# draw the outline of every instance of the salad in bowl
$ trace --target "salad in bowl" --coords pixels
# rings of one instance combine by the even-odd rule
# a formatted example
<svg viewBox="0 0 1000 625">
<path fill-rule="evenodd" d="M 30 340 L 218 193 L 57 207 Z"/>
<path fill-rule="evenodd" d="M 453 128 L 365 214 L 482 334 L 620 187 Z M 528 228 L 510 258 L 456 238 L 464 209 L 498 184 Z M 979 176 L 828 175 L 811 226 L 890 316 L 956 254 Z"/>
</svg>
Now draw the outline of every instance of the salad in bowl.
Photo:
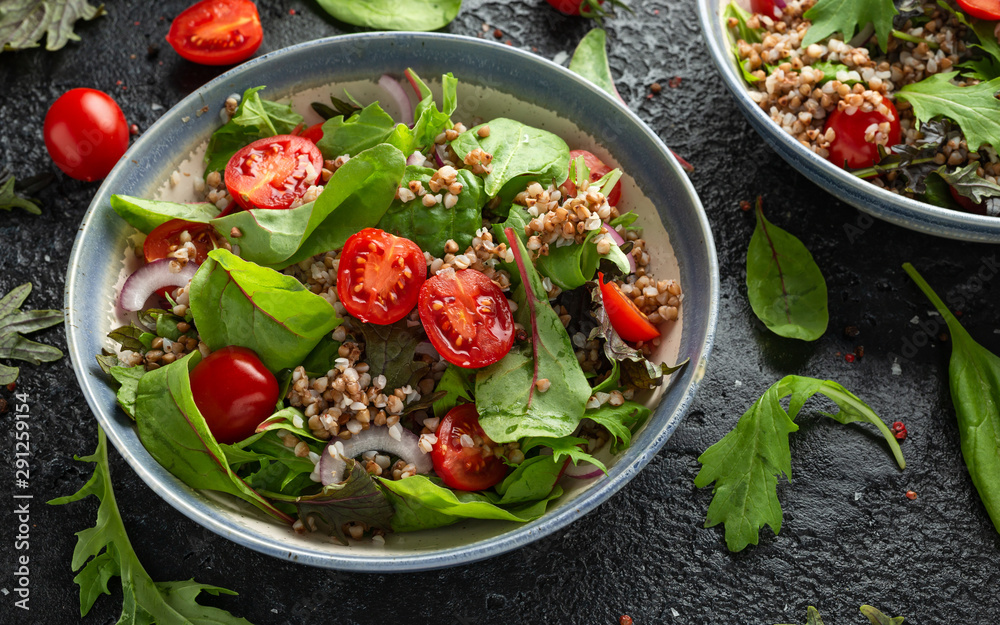
<svg viewBox="0 0 1000 625">
<path fill-rule="evenodd" d="M 620 488 L 670 436 L 700 377 L 715 312 L 714 266 L 702 212 L 691 212 L 683 189 L 664 182 L 681 175 L 663 145 L 634 132 L 631 117 L 609 125 L 616 158 L 583 127 L 552 111 L 543 91 L 526 82 L 526 98 L 507 96 L 495 69 L 460 84 L 447 69 L 462 69 L 466 48 L 504 48 L 447 36 L 387 34 L 337 38 L 261 59 L 298 73 L 313 47 L 372 46 L 391 40 L 407 64 L 429 44 L 444 57 L 419 71 L 442 78 L 429 84 L 411 70 L 378 79 L 386 61 L 365 61 L 334 81 L 313 67 L 306 82 L 271 67 L 271 87 L 246 65 L 182 103 L 144 136 L 99 193 L 76 242 L 74 266 L 95 255 L 95 232 L 122 254 L 108 269 L 72 271 L 67 284 L 70 319 L 99 319 L 71 325 L 71 350 L 83 388 L 111 438 L 142 477 L 183 512 L 222 535 L 268 553 L 323 566 L 407 571 L 482 558 L 522 544 L 574 519 Z M 669 168 L 654 178 L 637 166 L 651 158 L 619 151 L 624 136 L 660 155 Z M 155 135 L 177 137 L 197 128 L 167 159 L 155 156 Z M 698 235 L 678 239 L 660 204 L 677 205 L 677 223 Z M 582 98 L 616 109 L 612 100 L 583 83 Z M 509 63 L 532 69 L 543 62 L 503 49 Z M 574 91 L 576 80 L 544 66 L 553 83 Z M 681 282 L 703 287 L 694 310 Z M 654 205 L 648 189 L 662 190 Z"/>
</svg>

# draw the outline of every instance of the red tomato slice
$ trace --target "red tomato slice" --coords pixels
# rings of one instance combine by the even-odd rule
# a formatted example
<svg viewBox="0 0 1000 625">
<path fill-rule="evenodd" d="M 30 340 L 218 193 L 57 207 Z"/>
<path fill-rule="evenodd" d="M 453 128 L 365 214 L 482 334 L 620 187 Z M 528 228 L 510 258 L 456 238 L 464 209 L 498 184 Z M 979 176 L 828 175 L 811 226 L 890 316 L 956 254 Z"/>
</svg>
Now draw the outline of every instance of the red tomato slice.
<svg viewBox="0 0 1000 625">
<path fill-rule="evenodd" d="M 422 324 L 432 345 L 448 361 L 461 367 L 480 368 L 498 361 L 510 351 L 514 341 L 513 318 L 506 299 L 499 287 L 480 271 L 470 269 L 441 273 L 426 281 L 421 288 L 418 308 Z"/>
<path fill-rule="evenodd" d="M 462 435 L 467 435 L 475 441 L 477 435 L 485 444 L 493 444 L 479 425 L 479 416 L 474 403 L 466 403 L 451 409 L 442 419 L 436 431 L 437 440 L 431 452 L 431 457 L 435 471 L 445 484 L 454 489 L 466 491 L 475 491 L 487 489 L 499 483 L 506 476 L 507 468 L 502 458 L 491 454 L 485 457 L 483 444 L 478 444 L 468 447 L 462 445 Z"/>
<path fill-rule="evenodd" d="M 603 273 L 598 274 L 604 308 L 615 331 L 624 339 L 628 341 L 647 341 L 660 336 L 660 332 L 636 306 L 632 300 L 620 291 L 619 287 L 613 282 L 605 283 Z"/>
<path fill-rule="evenodd" d="M 1000 3 L 995 0 L 957 0 L 961 9 L 974 17 L 985 20 L 993 21 L 1000 20 Z"/>
<path fill-rule="evenodd" d="M 351 315 L 365 322 L 382 325 L 394 323 L 407 315 L 416 305 L 427 271 L 425 257 L 417 244 L 408 239 L 396 236 L 375 228 L 367 228 L 348 238 L 339 261 L 337 288 L 339 300 Z"/>
<path fill-rule="evenodd" d="M 128 149 L 129 131 L 124 114 L 115 101 L 105 93 L 93 89 L 77 88 L 66 92 L 53 103 L 45 117 L 43 129 L 44 142 L 51 158 L 61 170 L 72 178 L 89 182 L 102 179 L 107 175 Z"/>
<path fill-rule="evenodd" d="M 877 111 L 866 112 L 858 111 L 851 115 L 839 110 L 834 111 L 827 119 L 824 129 L 834 128 L 836 136 L 830 146 L 828 160 L 841 167 L 845 166 L 851 169 L 870 167 L 878 163 L 879 159 L 878 149 L 876 144 L 865 141 L 865 133 L 871 125 L 889 121 L 890 125 L 887 147 L 901 143 L 901 129 L 898 112 L 890 100 L 886 98 L 883 101 L 891 112 L 892 120 Z"/>
<path fill-rule="evenodd" d="M 193 62 L 206 65 L 229 65 L 244 61 L 254 54 L 262 42 L 263 32 L 258 12 L 254 3 L 248 0 L 202 0 L 179 14 L 173 21 L 166 40 L 180 56 Z"/>
<path fill-rule="evenodd" d="M 765 15 L 773 18 L 777 18 L 781 16 L 781 11 L 773 0 L 750 0 L 749 5 L 750 11 L 760 15 Z"/>
<path fill-rule="evenodd" d="M 257 426 L 274 412 L 278 400 L 279 388 L 275 377 L 263 364 L 255 352 L 245 347 L 229 346 L 217 350 L 196 365 L 190 376 L 192 396 L 215 439 L 221 444 L 232 444 L 253 435 Z"/>
<path fill-rule="evenodd" d="M 148 234 L 143 244 L 143 253 L 147 263 L 164 258 L 185 244 L 181 239 L 185 231 L 190 237 L 190 242 L 195 246 L 196 254 L 192 261 L 201 264 L 207 259 L 208 252 L 219 247 L 220 239 L 213 228 L 208 224 L 192 222 L 179 219 L 175 219 L 166 222 L 157 227 Z M 156 290 L 162 298 L 170 291 L 182 284 Z"/>
<path fill-rule="evenodd" d="M 583 156 L 585 164 L 588 168 L 590 172 L 590 181 L 593 182 L 599 179 L 612 170 L 595 155 L 588 151 L 584 150 L 571 150 L 570 155 L 569 178 L 562 185 L 566 190 L 568 197 L 575 197 L 577 190 L 575 183 L 573 182 L 575 175 L 574 160 L 579 156 Z M 612 189 L 607 198 L 609 205 L 616 206 L 620 200 L 622 187 L 620 180 Z"/>
<path fill-rule="evenodd" d="M 299 136 L 300 136 L 313 142 L 314 144 L 319 142 L 323 136 L 322 123 L 318 123 L 301 132 Z"/>
<path fill-rule="evenodd" d="M 323 161 L 321 153 L 312 141 L 293 135 L 279 135 L 256 141 L 239 150 L 230 160 L 225 169 L 226 186 L 234 200 L 243 208 L 286 209 L 310 187 L 316 182 L 322 169 Z"/>
</svg>

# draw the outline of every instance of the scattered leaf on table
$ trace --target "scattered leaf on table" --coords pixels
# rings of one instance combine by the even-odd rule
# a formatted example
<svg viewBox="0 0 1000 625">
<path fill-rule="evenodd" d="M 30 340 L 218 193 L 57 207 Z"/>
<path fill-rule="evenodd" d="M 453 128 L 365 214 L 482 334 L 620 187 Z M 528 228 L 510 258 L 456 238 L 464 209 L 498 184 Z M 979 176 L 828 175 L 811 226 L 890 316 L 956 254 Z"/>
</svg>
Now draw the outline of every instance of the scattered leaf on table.
<svg viewBox="0 0 1000 625">
<path fill-rule="evenodd" d="M 34 364 L 56 361 L 63 356 L 63 352 L 57 348 L 25 339 L 21 333 L 29 333 L 56 325 L 64 320 L 62 310 L 41 310 L 21 311 L 19 308 L 33 289 L 31 283 L 25 283 L 13 289 L 0 300 L 0 358 L 21 360 Z M 19 368 L 0 364 L 0 384 L 7 385 L 17 380 Z"/>
<path fill-rule="evenodd" d="M 80 37 L 73 30 L 75 22 L 80 19 L 90 20 L 105 13 L 103 6 L 94 7 L 85 0 L 5 0 L 0 8 L 0 50 L 22 50 L 28 48 L 37 47 L 42 37 L 47 35 L 46 49 L 51 51 L 60 49 L 70 40 L 79 41 Z"/>
</svg>

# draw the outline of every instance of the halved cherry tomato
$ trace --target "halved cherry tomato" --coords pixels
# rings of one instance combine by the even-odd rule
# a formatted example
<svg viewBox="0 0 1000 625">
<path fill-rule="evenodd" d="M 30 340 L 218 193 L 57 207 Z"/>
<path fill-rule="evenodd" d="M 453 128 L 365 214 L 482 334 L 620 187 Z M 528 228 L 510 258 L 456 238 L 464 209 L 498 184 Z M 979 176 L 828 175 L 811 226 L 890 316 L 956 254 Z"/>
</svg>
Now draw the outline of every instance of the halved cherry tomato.
<svg viewBox="0 0 1000 625">
<path fill-rule="evenodd" d="M 1000 20 L 1000 4 L 995 0 L 957 0 L 960 7 L 966 12 L 974 17 L 985 20 L 993 21 Z"/>
<path fill-rule="evenodd" d="M 612 170 L 595 155 L 588 151 L 584 150 L 571 150 L 570 155 L 569 178 L 562 185 L 565 189 L 569 197 L 575 197 L 577 190 L 575 183 L 573 182 L 575 175 L 574 160 L 579 156 L 583 156 L 585 165 L 587 166 L 590 172 L 590 181 L 593 182 L 599 179 Z M 620 200 L 622 187 L 620 180 L 612 189 L 606 198 L 610 206 L 616 206 Z"/>
<path fill-rule="evenodd" d="M 254 54 L 262 42 L 263 32 L 258 12 L 254 3 L 248 0 L 202 0 L 180 13 L 173 21 L 166 40 L 180 56 L 193 62 L 206 65 L 229 65 L 244 61 Z"/>
<path fill-rule="evenodd" d="M 503 459 L 493 454 L 484 455 L 484 445 L 492 445 L 492 441 L 486 436 L 479 423 L 479 416 L 474 403 L 467 403 L 454 407 L 442 418 L 436 431 L 437 441 L 432 448 L 431 457 L 435 471 L 445 484 L 454 489 L 469 491 L 483 490 L 492 487 L 504 479 L 508 470 Z M 462 438 L 464 434 L 473 439 L 474 444 L 470 447 L 462 446 Z"/>
<path fill-rule="evenodd" d="M 879 160 L 878 145 L 865 141 L 866 130 L 873 124 L 878 124 L 888 121 L 890 125 L 887 147 L 900 144 L 901 130 L 898 111 L 887 97 L 883 100 L 891 114 L 891 119 L 877 111 L 865 112 L 859 110 L 849 116 L 845 111 L 837 110 L 830 114 L 823 129 L 833 128 L 836 135 L 829 148 L 828 160 L 839 166 L 854 169 L 874 166 Z"/>
<path fill-rule="evenodd" d="M 49 109 L 44 120 L 43 133 L 45 145 L 51 158 L 62 171 L 74 179 L 90 182 L 105 178 L 127 150 L 129 141 L 129 131 L 126 119 L 120 107 L 111 97 L 101 91 L 85 88 L 76 88 L 68 91 L 57 99 Z"/>
<path fill-rule="evenodd" d="M 619 287 L 613 282 L 605 283 L 603 273 L 598 273 L 602 297 L 604 307 L 613 328 L 622 338 L 628 341 L 647 341 L 660 336 L 659 331 L 636 306 L 632 300 L 620 291 Z"/>
<path fill-rule="evenodd" d="M 256 427 L 274 412 L 278 400 L 279 388 L 275 377 L 264 365 L 254 351 L 244 347 L 230 346 L 215 351 L 196 365 L 190 375 L 192 397 L 216 440 L 224 444 L 236 443 L 254 434 Z"/>
<path fill-rule="evenodd" d="M 506 299 L 499 287 L 481 272 L 473 269 L 465 269 L 455 272 L 441 273 L 427 280 L 421 288 L 418 309 L 423 326 L 432 345 L 448 361 L 461 367 L 472 368 L 484 367 L 498 361 L 510 351 L 514 340 L 513 318 Z"/>
<path fill-rule="evenodd" d="M 181 239 L 185 231 L 190 237 L 190 241 L 195 248 L 196 254 L 190 260 L 199 264 L 203 263 L 207 258 L 208 252 L 219 247 L 220 239 L 213 227 L 208 224 L 192 222 L 179 219 L 174 219 L 161 224 L 148 234 L 143 244 L 143 253 L 147 263 L 164 258 L 185 244 Z M 173 288 L 165 287 L 156 292 L 162 297 Z M 184 285 L 173 285 L 174 288 Z"/>
<path fill-rule="evenodd" d="M 777 6 L 774 0 L 749 0 L 749 10 L 755 14 L 764 15 L 773 18 L 781 17 L 781 11 Z M 747 5 L 742 3 L 744 7 Z"/>
<path fill-rule="evenodd" d="M 225 169 L 226 186 L 234 200 L 243 208 L 286 209 L 310 187 L 316 182 L 323 166 L 322 155 L 313 141 L 292 135 L 279 135 L 255 141 L 238 151 L 230 160 Z"/>
<path fill-rule="evenodd" d="M 986 209 L 983 203 L 976 204 L 973 200 L 958 193 L 953 186 L 949 186 L 949 191 L 951 196 L 960 207 L 967 212 L 982 215 L 987 215 Z"/>
<path fill-rule="evenodd" d="M 314 144 L 319 142 L 323 136 L 322 123 L 318 123 L 302 131 L 299 136 L 300 136 L 313 142 Z"/>
<path fill-rule="evenodd" d="M 413 241 L 373 228 L 366 228 L 351 236 L 344 245 L 339 264 L 337 286 L 338 297 L 349 314 L 365 322 L 382 325 L 394 323 L 407 315 L 416 305 L 421 287 L 426 278 L 426 262 L 422 251 Z"/>
</svg>

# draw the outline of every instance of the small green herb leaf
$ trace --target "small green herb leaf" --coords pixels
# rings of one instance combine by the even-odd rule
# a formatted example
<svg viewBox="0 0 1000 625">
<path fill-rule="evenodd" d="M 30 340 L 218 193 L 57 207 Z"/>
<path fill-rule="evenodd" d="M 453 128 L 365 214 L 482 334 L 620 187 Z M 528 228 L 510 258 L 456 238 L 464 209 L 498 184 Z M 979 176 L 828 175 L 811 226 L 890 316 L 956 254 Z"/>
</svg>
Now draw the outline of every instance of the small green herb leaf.
<svg viewBox="0 0 1000 625">
<path fill-rule="evenodd" d="M 803 47 L 818 42 L 836 33 L 842 34 L 845 42 L 849 40 L 860 30 L 869 24 L 873 25 L 880 47 L 885 51 L 888 47 L 888 37 L 893 28 L 893 17 L 898 14 L 892 0 L 818 0 L 814 6 L 804 13 L 803 17 L 812 22 L 802 42 Z"/>
<path fill-rule="evenodd" d="M 8 0 L 0 11 L 0 50 L 21 50 L 38 46 L 42 37 L 47 35 L 46 49 L 51 51 L 61 49 L 70 40 L 79 41 L 80 37 L 74 33 L 73 26 L 78 19 L 90 20 L 105 14 L 103 6 L 95 7 L 85 0 Z"/>
<path fill-rule="evenodd" d="M 1000 145 L 1000 102 L 994 96 L 1000 89 L 1000 78 L 969 86 L 961 87 L 950 82 L 958 76 L 958 71 L 944 74 L 935 74 L 917 83 L 908 85 L 896 92 L 896 96 L 912 104 L 917 119 L 923 124 L 938 116 L 950 118 L 960 126 L 966 137 L 969 148 L 977 150 L 985 144 Z"/>
<path fill-rule="evenodd" d="M 747 254 L 747 285 L 749 299 L 754 313 L 771 330 L 781 336 L 809 341 L 817 340 L 826 330 L 829 318 L 826 283 L 810 252 L 797 238 L 767 221 L 762 212 L 762 202 L 759 197 L 756 204 L 757 223 Z"/>
<path fill-rule="evenodd" d="M 861 613 L 865 615 L 870 621 L 872 625 L 901 625 L 904 621 L 904 617 L 899 616 L 890 618 L 877 609 L 869 605 L 862 605 L 860 608 Z"/>
<path fill-rule="evenodd" d="M 32 290 L 32 283 L 25 283 L 11 290 L 0 301 L 0 358 L 22 360 L 36 365 L 45 362 L 52 362 L 61 358 L 64 354 L 55 347 L 31 341 L 23 337 L 21 333 L 29 333 L 53 326 L 63 321 L 62 310 L 41 310 L 23 311 L 19 309 Z M 0 384 L 5 385 L 15 382 L 19 374 L 19 368 L 0 364 Z"/>
<path fill-rule="evenodd" d="M 929 285 L 910 263 L 904 263 L 903 268 L 946 320 L 951 335 L 952 353 L 949 367 L 950 389 L 959 425 L 962 452 L 973 482 L 996 529 L 1000 532 L 1000 358 L 975 342 Z"/>
<path fill-rule="evenodd" d="M 348 544 L 341 526 L 350 522 L 361 522 L 374 529 L 390 530 L 394 510 L 386 497 L 376 485 L 373 479 L 357 462 L 350 460 L 350 470 L 347 480 L 339 484 L 327 485 L 320 494 L 298 498 L 297 505 L 300 519 L 310 527 L 314 525 L 344 545 Z"/>
<path fill-rule="evenodd" d="M 572 436 L 560 437 L 562 438 L 540 437 L 529 437 L 522 440 L 521 448 L 525 453 L 537 447 L 545 447 L 552 450 L 552 456 L 557 462 L 564 458 L 571 461 L 575 465 L 579 462 L 588 462 L 599 468 L 606 473 L 607 469 L 605 465 L 583 449 L 580 445 L 586 445 L 586 439 Z"/>
<path fill-rule="evenodd" d="M 352 25 L 379 30 L 431 31 L 445 26 L 455 19 L 461 7 L 461 0 L 317 0 L 319 5 L 334 18 Z"/>
<path fill-rule="evenodd" d="M 786 376 L 768 389 L 739 420 L 735 428 L 702 454 L 698 459 L 702 467 L 695 479 L 695 485 L 700 488 L 715 483 L 706 521 L 706 528 L 724 522 L 727 547 L 732 551 L 740 551 L 750 544 L 757 544 L 760 530 L 766 523 L 777 535 L 782 524 L 782 511 L 777 496 L 777 479 L 783 475 L 791 480 L 791 460 L 788 435 L 799 429 L 793 421 L 807 400 L 818 392 L 833 401 L 842 409 L 837 415 L 828 415 L 841 422 L 865 421 L 876 425 L 888 443 L 901 469 L 905 466 L 897 441 L 882 421 L 867 405 L 836 382 L 798 376 Z M 785 410 L 780 402 L 789 396 L 789 409 Z"/>
<path fill-rule="evenodd" d="M 41 214 L 40 207 L 34 202 L 19 196 L 15 192 L 15 180 L 13 176 L 9 176 L 4 182 L 0 176 L 0 210 L 5 210 L 10 211 L 16 208 L 21 208 L 27 212 L 36 215 Z"/>
<path fill-rule="evenodd" d="M 196 599 L 200 593 L 236 595 L 232 591 L 217 587 L 199 584 L 192 580 L 175 582 L 153 582 L 139 561 L 128 538 L 113 492 L 108 461 L 106 435 L 98 426 L 98 446 L 92 455 L 75 459 L 95 464 L 94 473 L 88 482 L 75 494 L 49 501 L 49 505 L 60 505 L 81 500 L 90 495 L 96 496 L 100 502 L 95 526 L 77 533 L 78 539 L 73 555 L 72 570 L 81 572 L 73 579 L 80 587 L 81 616 L 85 616 L 101 594 L 111 594 L 107 584 L 113 577 L 120 577 L 124 603 L 120 623 L 154 623 L 182 625 L 208 624 L 225 625 L 251 625 L 249 621 L 234 616 L 225 610 L 198 604 Z"/>
</svg>

